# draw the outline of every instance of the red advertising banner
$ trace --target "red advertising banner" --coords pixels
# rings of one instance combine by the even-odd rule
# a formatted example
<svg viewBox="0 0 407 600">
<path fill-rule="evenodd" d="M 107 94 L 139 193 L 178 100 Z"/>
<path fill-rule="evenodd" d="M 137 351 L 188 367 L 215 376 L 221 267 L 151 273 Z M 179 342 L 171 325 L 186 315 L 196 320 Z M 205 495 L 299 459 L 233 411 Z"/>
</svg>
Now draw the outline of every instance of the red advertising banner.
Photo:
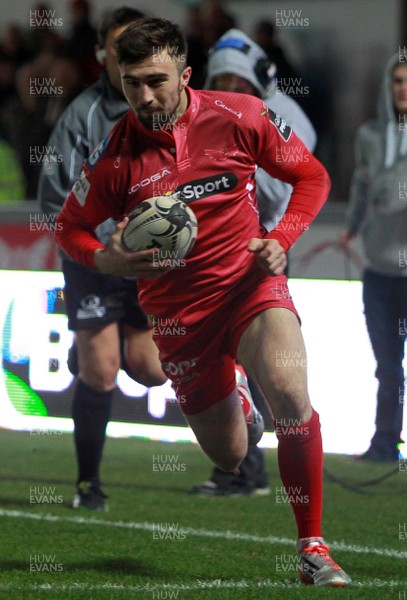
<svg viewBox="0 0 407 600">
<path fill-rule="evenodd" d="M 60 260 L 58 254 L 58 250 L 50 227 L 48 223 L 44 223 L 37 221 L 40 215 L 36 214 L 36 220 L 30 219 L 30 215 L 25 215 L 25 219 L 14 219 L 12 215 L 8 215 L 0 214 L 0 269 L 17 270 L 35 270 L 40 271 L 57 270 L 60 266 Z"/>
</svg>

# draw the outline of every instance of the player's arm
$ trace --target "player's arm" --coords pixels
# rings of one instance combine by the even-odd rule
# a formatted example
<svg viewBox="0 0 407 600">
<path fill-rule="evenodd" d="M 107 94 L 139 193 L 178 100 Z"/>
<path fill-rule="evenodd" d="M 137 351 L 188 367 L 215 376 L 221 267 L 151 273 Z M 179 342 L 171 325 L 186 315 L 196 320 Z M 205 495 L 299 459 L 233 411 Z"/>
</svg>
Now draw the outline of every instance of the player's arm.
<svg viewBox="0 0 407 600">
<path fill-rule="evenodd" d="M 275 229 L 267 233 L 262 240 L 251 240 L 248 250 L 257 253 L 259 265 L 270 274 L 276 275 L 282 272 L 285 266 L 285 253 L 295 242 L 302 233 L 307 230 L 327 199 L 330 186 L 329 176 L 320 162 L 314 157 L 286 123 L 278 118 L 273 112 L 268 110 L 266 114 L 259 115 L 257 120 L 258 126 L 257 130 L 258 136 L 256 146 L 258 150 L 256 159 L 259 165 L 273 177 L 291 184 L 293 189 L 288 206 L 281 220 Z"/>
<path fill-rule="evenodd" d="M 292 185 L 272 177 L 266 172 L 260 168 L 255 172 L 256 190 L 261 222 L 268 231 L 274 229 L 284 213 L 287 207 L 292 191 Z M 289 97 L 282 95 L 280 101 L 281 105 L 278 111 L 280 116 L 292 127 L 296 134 L 312 153 L 316 147 L 317 135 L 308 117 L 297 103 Z"/>
<path fill-rule="evenodd" d="M 278 121 L 278 117 L 270 110 L 268 122 L 265 127 L 259 158 L 259 165 L 271 175 L 292 185 L 293 189 L 288 206 L 281 220 L 275 229 L 264 236 L 268 239 L 273 239 L 279 242 L 285 251 L 291 247 L 304 231 L 308 230 L 310 225 L 328 198 L 330 186 L 330 180 L 327 172 L 324 167 L 313 155 L 285 122 Z"/>
<path fill-rule="evenodd" d="M 89 170 L 84 162 L 82 172 L 65 201 L 62 210 L 57 219 L 55 235 L 58 244 L 72 259 L 81 264 L 98 269 L 103 273 L 121 276 L 131 276 L 149 278 L 155 278 L 164 273 L 165 269 L 156 268 L 153 258 L 154 250 L 148 250 L 140 252 L 131 252 L 125 249 L 121 242 L 123 230 L 127 223 L 127 217 L 123 217 L 123 209 L 120 201 L 126 191 L 121 178 L 113 168 L 112 161 L 108 156 L 105 160 L 101 159 L 96 166 Z M 120 221 L 117 226 L 107 246 L 103 245 L 96 236 L 95 231 L 96 227 L 109 218 Z"/>
</svg>

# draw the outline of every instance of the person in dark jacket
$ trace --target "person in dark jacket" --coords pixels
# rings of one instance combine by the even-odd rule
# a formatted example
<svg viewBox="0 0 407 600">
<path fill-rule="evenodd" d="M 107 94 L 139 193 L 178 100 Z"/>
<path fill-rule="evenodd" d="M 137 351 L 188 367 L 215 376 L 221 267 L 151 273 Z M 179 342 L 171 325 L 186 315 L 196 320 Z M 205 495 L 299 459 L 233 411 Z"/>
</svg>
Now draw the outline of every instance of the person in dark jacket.
<svg viewBox="0 0 407 600">
<path fill-rule="evenodd" d="M 116 386 L 116 377 L 121 364 L 121 354 L 125 354 L 125 367 L 133 378 L 143 385 L 154 386 L 163 384 L 166 380 L 158 359 L 158 353 L 145 317 L 138 304 L 135 279 L 105 275 L 75 263 L 64 254 L 63 269 L 65 281 L 65 296 L 69 328 L 76 333 L 76 343 L 71 352 L 70 369 L 79 374 L 73 400 L 72 413 L 74 424 L 74 438 L 78 465 L 77 488 L 73 503 L 74 509 L 84 506 L 90 509 L 103 510 L 106 503 L 99 472 L 106 431 Z M 121 80 L 113 45 L 116 38 L 129 24 L 143 15 L 139 11 L 124 7 L 108 13 L 102 21 L 99 30 L 99 43 L 96 49 L 96 55 L 103 68 L 100 79 L 76 98 L 61 116 L 48 141 L 48 147 L 55 149 L 56 160 L 50 162 L 53 168 L 42 168 L 38 196 L 45 213 L 58 214 L 66 197 L 79 175 L 82 164 L 129 108 L 122 92 Z M 108 220 L 98 228 L 98 238 L 106 243 L 115 227 L 114 222 Z M 122 339 L 126 349 L 124 353 Z"/>
</svg>

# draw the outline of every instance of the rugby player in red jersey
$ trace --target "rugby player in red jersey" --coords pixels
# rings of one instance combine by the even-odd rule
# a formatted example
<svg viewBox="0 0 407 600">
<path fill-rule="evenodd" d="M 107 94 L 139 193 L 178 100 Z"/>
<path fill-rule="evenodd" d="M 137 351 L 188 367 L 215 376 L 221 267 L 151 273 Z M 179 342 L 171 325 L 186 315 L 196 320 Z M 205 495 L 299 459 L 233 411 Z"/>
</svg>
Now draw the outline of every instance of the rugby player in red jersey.
<svg viewBox="0 0 407 600">
<path fill-rule="evenodd" d="M 261 388 L 275 416 L 280 474 L 297 522 L 300 578 L 309 584 L 343 586 L 352 581 L 332 559 L 321 532 L 322 504 L 322 444 L 318 414 L 312 409 L 307 392 L 305 361 L 291 361 L 292 366 L 279 368 L 277 358 L 280 354 L 306 357 L 299 322 L 283 273 L 286 262 L 285 253 L 317 214 L 327 198 L 330 180 L 323 166 L 313 157 L 287 124 L 256 97 L 213 91 L 195 91 L 188 87 L 191 70 L 186 64 L 186 43 L 177 25 L 162 19 L 147 18 L 129 26 L 116 42 L 124 93 L 132 109 L 118 123 L 86 163 L 60 214 L 56 233 L 59 244 L 75 260 L 106 273 L 137 277 L 142 310 L 156 319 L 175 319 L 188 330 L 185 338 L 155 336 L 163 369 L 172 381 L 182 409 L 203 450 L 221 470 L 234 471 L 247 452 L 247 428 L 236 389 L 235 368 L 236 357 Z M 183 269 L 156 268 L 153 249 L 131 254 L 122 247 L 121 237 L 128 220 L 126 215 L 143 200 L 169 190 L 190 204 L 198 219 L 198 237 Z M 277 228 L 267 234 L 259 223 L 254 177 L 257 166 L 294 187 L 290 202 Z M 107 247 L 100 243 L 92 231 L 108 217 L 120 221 Z"/>
</svg>

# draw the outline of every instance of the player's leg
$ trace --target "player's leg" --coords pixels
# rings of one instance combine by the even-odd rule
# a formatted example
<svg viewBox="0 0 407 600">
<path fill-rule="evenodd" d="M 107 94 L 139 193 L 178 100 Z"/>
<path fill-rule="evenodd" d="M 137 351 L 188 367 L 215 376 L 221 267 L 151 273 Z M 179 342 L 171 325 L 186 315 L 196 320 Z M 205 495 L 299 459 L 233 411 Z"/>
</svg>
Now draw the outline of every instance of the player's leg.
<svg viewBox="0 0 407 600">
<path fill-rule="evenodd" d="M 186 402 L 181 405 L 186 419 L 193 430 L 201 447 L 218 468 L 224 471 L 237 473 L 237 468 L 246 455 L 249 439 L 255 444 L 261 439 L 264 428 L 263 418 L 254 406 L 250 393 L 241 379 L 241 375 L 236 379 L 234 361 L 228 356 L 215 356 L 203 371 L 200 377 L 202 387 L 195 394 L 200 397 L 201 409 L 191 411 L 190 405 L 191 395 L 185 394 Z M 220 398 L 213 399 L 209 386 L 218 386 L 218 394 Z M 177 396 L 182 399 L 182 387 L 178 389 Z M 221 391 L 229 391 L 222 399 Z M 242 386 L 244 390 L 244 399 L 242 395 Z"/>
<path fill-rule="evenodd" d="M 122 328 L 122 334 L 124 338 L 124 353 L 128 374 L 139 383 L 148 387 L 159 386 L 165 383 L 167 378 L 161 367 L 158 349 L 152 338 L 152 331 L 148 328 L 136 328 L 125 323 Z"/>
<path fill-rule="evenodd" d="M 123 280 L 121 291 L 118 297 L 123 313 L 121 320 L 120 332 L 122 340 L 122 367 L 127 371 L 128 375 L 139 383 L 148 387 L 163 385 L 167 379 L 162 369 L 157 346 L 153 340 L 152 330 L 149 326 L 147 318 L 140 306 L 138 299 L 138 292 L 135 280 Z"/>
<path fill-rule="evenodd" d="M 285 308 L 274 307 L 263 311 L 254 318 L 241 337 L 238 349 L 238 357 L 249 374 L 257 380 L 269 404 L 275 419 L 277 437 L 279 441 L 278 456 L 281 477 L 295 515 L 298 531 L 298 549 L 300 556 L 302 577 L 305 581 L 322 585 L 346 585 L 351 580 L 333 561 L 327 569 L 330 559 L 327 548 L 323 541 L 321 528 L 322 510 L 322 466 L 323 460 L 321 434 L 318 414 L 312 409 L 307 392 L 306 357 L 305 348 L 296 314 Z"/>
<path fill-rule="evenodd" d="M 172 382 L 172 386 L 184 415 L 194 432 L 203 450 L 220 469 L 233 472 L 245 456 L 249 438 L 255 445 L 260 439 L 264 429 L 263 419 L 254 406 L 250 394 L 246 389 L 247 381 L 239 374 L 239 383 L 237 378 L 234 359 L 229 353 L 225 355 L 225 340 L 228 335 L 228 318 L 231 312 L 227 306 L 212 312 L 208 317 L 189 327 L 184 327 L 182 336 L 162 335 L 159 328 L 153 329 L 154 339 L 160 351 L 160 357 L 164 371 Z"/>
<path fill-rule="evenodd" d="M 402 287 L 405 283 L 402 278 L 387 277 L 367 270 L 364 275 L 363 288 L 363 295 L 366 323 L 373 350 L 377 363 L 376 376 L 379 383 L 377 398 L 376 421 L 376 430 L 368 450 L 361 458 L 376 461 L 398 461 L 398 452 L 397 445 L 400 441 L 403 422 L 403 407 L 402 394 L 404 386 L 404 374 L 403 365 L 405 337 L 404 321 L 407 309 L 407 291 L 403 292 Z"/>
<path fill-rule="evenodd" d="M 80 329 L 76 331 L 76 339 L 78 351 L 79 373 L 80 379 L 87 385 L 100 392 L 108 392 L 115 389 L 116 385 L 116 379 L 120 364 L 120 341 L 118 324 L 114 322 L 95 329 Z"/>
<path fill-rule="evenodd" d="M 99 472 L 105 437 L 106 426 L 109 420 L 116 385 L 115 381 L 120 364 L 120 354 L 119 335 L 117 321 L 121 316 L 115 302 L 110 299 L 110 289 L 105 276 L 93 270 L 71 262 L 63 261 L 63 268 L 65 283 L 65 300 L 69 328 L 76 332 L 76 346 L 79 374 L 76 381 L 72 405 L 72 414 L 74 422 L 74 439 L 78 470 L 77 485 L 77 492 L 74 499 L 74 506 L 86 506 L 93 509 L 104 509 L 105 497 L 101 488 Z"/>
<path fill-rule="evenodd" d="M 100 478 L 100 469 L 105 439 L 107 425 L 110 419 L 112 404 L 116 387 L 116 378 L 120 363 L 119 336 L 117 323 L 111 323 L 101 328 L 77 330 L 76 339 L 78 355 L 79 371 L 72 406 L 72 415 L 74 422 L 74 439 L 78 469 L 77 484 L 78 490 L 74 500 L 74 508 L 84 504 L 87 508 L 103 509 L 105 496 L 102 489 Z"/>
<path fill-rule="evenodd" d="M 233 359 L 227 355 L 221 355 L 215 351 L 196 361 L 196 366 L 200 371 L 195 378 L 186 377 L 191 384 L 172 384 L 175 390 L 186 419 L 193 430 L 201 447 L 218 468 L 228 472 L 235 471 L 246 454 L 249 442 L 255 444 L 260 440 L 264 430 L 263 418 L 254 406 L 243 369 L 237 370 Z M 181 366 L 189 361 L 182 361 Z M 222 336 L 219 337 L 221 347 Z"/>
<path fill-rule="evenodd" d="M 207 455 L 221 470 L 230 472 L 235 470 L 246 455 L 247 449 L 247 427 L 238 394 L 235 388 L 232 393 L 219 402 L 196 414 L 186 414 L 185 416 L 203 450 Z"/>
<path fill-rule="evenodd" d="M 265 470 L 264 459 L 264 454 L 261 448 L 255 445 L 253 446 L 248 446 L 248 450 L 238 469 L 238 473 L 223 471 L 217 467 L 213 468 L 210 479 L 197 486 L 191 488 L 190 493 L 204 497 L 220 497 L 251 496 L 265 496 L 271 493 L 268 476 Z"/>
<path fill-rule="evenodd" d="M 257 445 L 249 445 L 247 453 L 240 465 L 238 474 L 223 471 L 217 467 L 213 468 L 210 478 L 201 484 L 193 487 L 189 493 L 207 497 L 220 496 L 254 495 L 262 496 L 270 494 L 270 489 L 268 475 L 265 469 L 264 453 Z M 258 410 L 266 410 L 265 401 L 258 386 L 253 380 L 248 380 L 248 387 L 255 405 Z"/>
</svg>

